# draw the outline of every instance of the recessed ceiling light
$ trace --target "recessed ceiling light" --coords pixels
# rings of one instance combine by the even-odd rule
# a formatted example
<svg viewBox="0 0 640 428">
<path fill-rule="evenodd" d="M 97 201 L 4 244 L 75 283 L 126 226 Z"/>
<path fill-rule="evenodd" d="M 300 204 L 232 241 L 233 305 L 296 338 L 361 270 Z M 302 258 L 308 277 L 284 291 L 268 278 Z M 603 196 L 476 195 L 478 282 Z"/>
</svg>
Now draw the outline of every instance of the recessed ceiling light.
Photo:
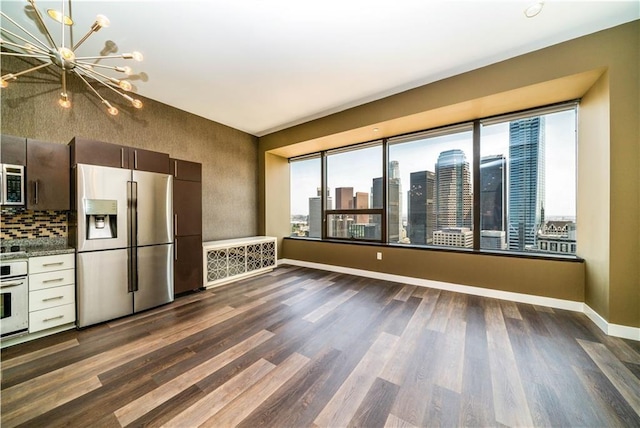
<svg viewBox="0 0 640 428">
<path fill-rule="evenodd" d="M 543 9 L 544 3 L 543 1 L 540 1 L 533 4 L 532 4 L 524 10 L 525 17 L 532 18 L 538 15 L 541 11 Z"/>
</svg>

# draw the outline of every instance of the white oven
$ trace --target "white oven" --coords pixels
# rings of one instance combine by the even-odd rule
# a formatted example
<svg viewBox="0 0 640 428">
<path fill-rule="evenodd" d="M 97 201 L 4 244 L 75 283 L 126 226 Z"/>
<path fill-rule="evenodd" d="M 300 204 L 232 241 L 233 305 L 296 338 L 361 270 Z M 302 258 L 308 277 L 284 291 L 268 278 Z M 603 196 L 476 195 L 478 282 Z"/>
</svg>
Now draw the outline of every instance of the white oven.
<svg viewBox="0 0 640 428">
<path fill-rule="evenodd" d="M 3 339 L 28 333 L 28 279 L 27 277 L 28 265 L 26 260 L 9 260 L 0 262 L 1 275 L 0 278 L 0 311 L 1 315 L 0 324 L 0 335 Z"/>
</svg>

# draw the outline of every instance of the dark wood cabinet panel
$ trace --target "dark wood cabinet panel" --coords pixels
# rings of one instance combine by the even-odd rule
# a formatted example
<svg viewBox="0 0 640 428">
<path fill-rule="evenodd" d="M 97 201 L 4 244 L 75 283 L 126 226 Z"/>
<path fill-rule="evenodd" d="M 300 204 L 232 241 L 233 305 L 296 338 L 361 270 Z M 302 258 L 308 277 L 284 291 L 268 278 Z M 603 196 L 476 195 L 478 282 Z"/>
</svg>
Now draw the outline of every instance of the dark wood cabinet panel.
<svg viewBox="0 0 640 428">
<path fill-rule="evenodd" d="M 27 199 L 26 203 L 27 209 L 36 210 L 52 210 L 65 211 L 70 209 L 70 158 L 69 149 L 67 145 L 28 139 L 26 152 L 27 158 L 27 187 L 26 191 Z"/>
<path fill-rule="evenodd" d="M 203 270 L 202 247 L 202 235 L 193 235 L 195 236 L 175 237 L 175 248 L 176 254 L 174 266 L 174 295 L 203 287 Z"/>
<path fill-rule="evenodd" d="M 171 172 L 175 179 L 190 181 L 202 182 L 202 164 L 200 163 L 193 162 L 176 159 L 170 159 L 170 162 L 172 170 Z"/>
<path fill-rule="evenodd" d="M 146 171 L 160 173 L 170 174 L 171 172 L 170 163 L 168 154 L 146 150 L 143 149 L 131 148 L 129 154 L 129 167 L 136 170 Z"/>
<path fill-rule="evenodd" d="M 124 146 L 90 139 L 76 137 L 69 143 L 71 152 L 71 166 L 75 165 L 79 163 L 84 164 L 96 165 L 119 168 L 129 168 L 129 148 Z"/>
<path fill-rule="evenodd" d="M 26 139 L 22 137 L 18 137 L 9 135 L 1 135 L 0 140 L 0 163 L 16 165 L 26 165 Z"/>
<path fill-rule="evenodd" d="M 174 230 L 175 236 L 197 235 L 202 234 L 202 194 L 201 183 L 197 182 L 180 180 L 174 180 L 173 189 Z"/>
</svg>

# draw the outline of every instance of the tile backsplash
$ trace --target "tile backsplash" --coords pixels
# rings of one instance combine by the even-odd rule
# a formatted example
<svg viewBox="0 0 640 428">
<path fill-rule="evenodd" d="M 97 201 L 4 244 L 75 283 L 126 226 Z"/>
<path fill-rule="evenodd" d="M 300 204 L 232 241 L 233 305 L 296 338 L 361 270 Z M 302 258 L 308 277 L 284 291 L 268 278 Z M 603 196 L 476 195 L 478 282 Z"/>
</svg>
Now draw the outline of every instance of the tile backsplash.
<svg viewBox="0 0 640 428">
<path fill-rule="evenodd" d="M 23 239 L 46 238 L 67 238 L 68 222 L 68 216 L 66 211 L 32 211 L 21 209 L 3 207 L 1 211 L 0 228 L 0 237 L 2 240 Z"/>
</svg>

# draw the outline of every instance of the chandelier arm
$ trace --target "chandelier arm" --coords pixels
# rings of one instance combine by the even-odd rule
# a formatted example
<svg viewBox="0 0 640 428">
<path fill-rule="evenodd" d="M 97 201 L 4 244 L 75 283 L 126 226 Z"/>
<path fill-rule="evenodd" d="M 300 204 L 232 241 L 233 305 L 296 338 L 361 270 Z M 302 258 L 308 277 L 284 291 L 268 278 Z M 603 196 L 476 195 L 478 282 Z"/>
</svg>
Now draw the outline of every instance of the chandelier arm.
<svg viewBox="0 0 640 428">
<path fill-rule="evenodd" d="M 89 74 L 99 76 L 104 79 L 110 82 L 115 83 L 113 80 L 118 81 L 118 79 L 113 78 L 96 71 L 89 67 L 81 63 L 76 62 L 76 66 L 81 68 L 84 72 Z"/>
<path fill-rule="evenodd" d="M 124 72 L 122 67 L 114 66 L 109 66 L 101 64 L 95 63 L 89 63 L 84 61 L 80 61 L 76 59 L 76 64 L 84 69 L 85 67 L 92 68 L 96 67 L 108 69 L 113 70 L 120 72 Z"/>
<path fill-rule="evenodd" d="M 31 45 L 30 41 L 4 28 L 0 27 L 0 31 L 4 32 L 24 42 L 28 45 L 30 45 L 30 48 L 5 40 L 4 39 L 0 40 L 1 44 L 5 44 L 15 46 L 27 50 L 31 49 L 36 50 L 44 54 L 49 54 L 50 50 L 48 49 L 43 49 L 38 46 Z"/>
<path fill-rule="evenodd" d="M 0 52 L 0 55 L 5 56 L 12 56 L 23 57 L 36 58 L 44 60 L 47 60 L 52 57 L 51 55 L 39 54 L 29 54 L 25 53 L 9 52 Z"/>
<path fill-rule="evenodd" d="M 4 17 L 6 19 L 11 22 L 17 27 L 21 29 L 24 33 L 28 35 L 34 40 L 47 50 L 54 49 L 56 44 L 52 44 L 52 46 L 48 46 L 27 30 L 19 24 L 4 13 L 4 12 L 0 11 L 0 15 Z"/>
<path fill-rule="evenodd" d="M 43 28 L 45 32 L 45 36 L 46 36 L 51 45 L 51 48 L 55 48 L 56 44 L 49 30 L 44 21 L 40 12 L 36 6 L 34 0 L 27 0 L 32 6 L 37 17 L 39 22 Z"/>
<path fill-rule="evenodd" d="M 89 38 L 94 32 L 93 27 L 83 36 L 83 37 L 80 41 L 75 44 L 71 49 L 74 53 L 75 52 L 77 48 Z"/>
<path fill-rule="evenodd" d="M 116 89 L 115 85 L 108 80 L 104 81 L 100 79 L 93 76 L 90 76 L 93 78 L 104 86 L 111 90 L 125 99 L 130 102 L 133 102 L 134 100 L 132 97 Z M 103 75 L 99 73 L 96 73 L 99 76 L 104 78 L 109 79 L 108 77 Z M 87 70 L 83 68 L 83 71 L 94 72 L 93 70 Z"/>
<path fill-rule="evenodd" d="M 52 62 L 47 62 L 23 71 L 15 73 L 9 73 L 1 77 L 2 80 L 10 79 L 14 79 L 21 75 L 27 74 L 28 73 L 42 68 L 47 67 L 53 64 Z"/>
<path fill-rule="evenodd" d="M 84 60 L 105 59 L 132 59 L 132 57 L 124 54 L 119 54 L 121 55 L 117 55 L 97 56 L 92 56 L 76 57 L 76 60 Z"/>
<path fill-rule="evenodd" d="M 72 70 L 88 87 L 103 103 L 107 101 L 90 85 L 90 84 L 82 75 L 76 68 Z"/>
</svg>

